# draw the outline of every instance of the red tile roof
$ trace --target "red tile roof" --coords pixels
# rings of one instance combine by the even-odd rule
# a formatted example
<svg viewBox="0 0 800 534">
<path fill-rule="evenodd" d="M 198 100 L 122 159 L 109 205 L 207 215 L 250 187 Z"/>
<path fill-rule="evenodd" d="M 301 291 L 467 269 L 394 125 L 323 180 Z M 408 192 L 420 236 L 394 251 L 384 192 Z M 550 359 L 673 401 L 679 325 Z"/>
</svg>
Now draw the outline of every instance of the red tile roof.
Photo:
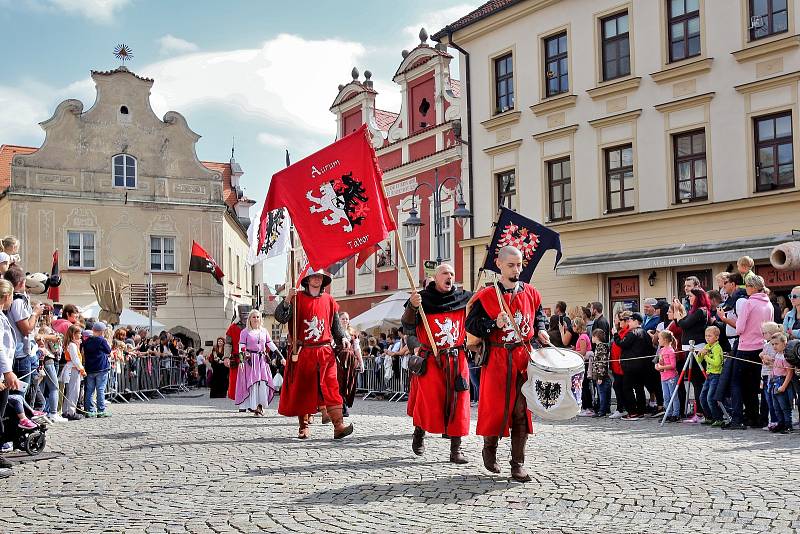
<svg viewBox="0 0 800 534">
<path fill-rule="evenodd" d="M 13 145 L 0 145 L 0 191 L 3 191 L 9 187 L 11 183 L 11 169 L 14 156 L 18 154 L 29 154 L 38 150 L 37 148 Z"/>
<path fill-rule="evenodd" d="M 490 0 L 481 6 L 435 33 L 432 37 L 433 40 L 438 41 L 448 33 L 448 30 L 455 32 L 505 9 L 523 0 Z"/>
<path fill-rule="evenodd" d="M 234 208 L 237 202 L 236 193 L 232 187 L 231 178 L 232 174 L 231 169 L 231 165 L 228 163 L 213 162 L 201 161 L 201 164 L 210 170 L 218 172 L 221 174 L 223 182 L 223 200 L 230 208 Z"/>
<path fill-rule="evenodd" d="M 399 114 L 388 111 L 377 109 L 375 111 L 375 117 L 378 128 L 382 131 L 387 131 L 395 121 Z"/>
<path fill-rule="evenodd" d="M 450 82 L 451 89 L 455 97 L 460 97 L 461 95 L 461 80 L 451 79 Z"/>
</svg>

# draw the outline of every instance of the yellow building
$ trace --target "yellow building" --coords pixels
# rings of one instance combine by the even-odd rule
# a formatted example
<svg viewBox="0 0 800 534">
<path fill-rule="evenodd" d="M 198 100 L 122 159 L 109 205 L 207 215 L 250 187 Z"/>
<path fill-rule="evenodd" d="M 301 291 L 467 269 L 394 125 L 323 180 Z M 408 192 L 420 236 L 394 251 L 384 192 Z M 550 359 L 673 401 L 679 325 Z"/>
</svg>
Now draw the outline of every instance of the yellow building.
<svg viewBox="0 0 800 534">
<path fill-rule="evenodd" d="M 0 150 L 0 232 L 20 237 L 22 263 L 27 270 L 49 272 L 54 249 L 60 250 L 61 302 L 85 306 L 96 299 L 89 283 L 89 272 L 111 266 L 129 274 L 131 283 L 145 283 L 147 271 L 153 273 L 154 282 L 168 284 L 168 304 L 157 311 L 156 318 L 171 331 L 197 344 L 223 336 L 238 303 L 252 304 L 252 270 L 246 263 L 248 245 L 245 224 L 251 201 L 244 197 L 237 182 L 243 171 L 232 157 L 229 163 L 203 163 L 198 160 L 194 147 L 200 136 L 192 131 L 181 114 L 170 110 L 161 121 L 152 111 L 149 99 L 153 80 L 142 78 L 122 67 L 108 72 L 91 72 L 98 91 L 96 101 L 88 111 L 78 100 L 67 100 L 58 105 L 53 116 L 41 124 L 47 136 L 39 149 L 4 145 Z M 187 273 L 192 241 L 198 241 L 220 264 L 226 276 L 221 287 L 206 273 Z"/>
<path fill-rule="evenodd" d="M 646 297 L 669 297 L 682 293 L 682 278 L 697 274 L 708 288 L 713 287 L 713 274 L 728 269 L 740 255 L 751 255 L 774 290 L 785 291 L 800 280 L 800 273 L 777 273 L 767 265 L 772 245 L 792 238 L 799 192 L 793 164 L 798 158 L 798 83 L 800 79 L 800 46 L 798 2 L 770 3 L 763 13 L 746 0 L 715 1 L 707 0 L 508 0 L 490 2 L 438 32 L 434 38 L 460 52 L 460 71 L 470 94 L 462 100 L 463 136 L 469 140 L 471 154 L 464 161 L 463 176 L 470 176 L 470 204 L 475 215 L 471 236 L 461 242 L 465 269 L 475 271 L 482 264 L 497 206 L 503 204 L 560 232 L 565 256 L 557 270 L 552 271 L 553 252 L 546 254 L 533 279 L 550 307 L 557 299 L 573 304 L 625 301 L 635 307 Z"/>
</svg>

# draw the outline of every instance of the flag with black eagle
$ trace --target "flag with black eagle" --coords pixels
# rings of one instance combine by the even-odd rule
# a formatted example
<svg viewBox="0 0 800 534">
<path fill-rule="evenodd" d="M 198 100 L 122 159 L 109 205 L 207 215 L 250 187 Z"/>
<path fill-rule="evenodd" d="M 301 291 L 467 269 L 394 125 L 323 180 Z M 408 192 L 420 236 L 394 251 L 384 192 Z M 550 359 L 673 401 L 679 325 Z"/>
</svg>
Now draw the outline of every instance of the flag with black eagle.
<svg viewBox="0 0 800 534">
<path fill-rule="evenodd" d="M 189 269 L 189 271 L 204 272 L 211 274 L 218 284 L 222 285 L 222 279 L 224 275 L 223 271 L 217 263 L 200 245 L 193 241 Z"/>
</svg>

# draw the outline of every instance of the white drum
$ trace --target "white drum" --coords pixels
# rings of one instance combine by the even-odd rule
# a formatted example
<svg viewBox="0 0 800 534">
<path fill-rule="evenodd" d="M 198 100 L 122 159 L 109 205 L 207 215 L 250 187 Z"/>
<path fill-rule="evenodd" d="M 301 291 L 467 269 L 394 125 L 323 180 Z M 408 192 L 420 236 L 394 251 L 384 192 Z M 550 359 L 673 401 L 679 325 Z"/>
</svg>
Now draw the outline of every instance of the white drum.
<svg viewBox="0 0 800 534">
<path fill-rule="evenodd" d="M 526 398 L 528 407 L 533 414 L 545 420 L 567 420 L 577 416 L 581 408 L 582 384 L 585 372 L 584 360 L 580 354 L 572 350 L 550 347 L 532 350 L 527 372 L 528 379 L 521 389 Z"/>
</svg>

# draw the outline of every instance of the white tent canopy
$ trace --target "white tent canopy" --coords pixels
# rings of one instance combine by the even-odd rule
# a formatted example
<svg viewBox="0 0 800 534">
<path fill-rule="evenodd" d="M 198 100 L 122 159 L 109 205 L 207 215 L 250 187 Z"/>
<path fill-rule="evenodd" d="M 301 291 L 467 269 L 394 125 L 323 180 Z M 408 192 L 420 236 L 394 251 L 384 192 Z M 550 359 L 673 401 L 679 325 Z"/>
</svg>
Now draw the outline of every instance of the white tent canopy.
<svg viewBox="0 0 800 534">
<path fill-rule="evenodd" d="M 133 311 L 125 307 L 120 315 L 119 326 L 150 327 L 150 319 L 146 316 Z M 95 301 L 87 306 L 81 307 L 81 312 L 84 317 L 91 317 L 95 318 L 99 317 L 100 305 Z M 152 323 L 153 331 L 150 335 L 157 333 L 166 329 L 165 325 L 154 319 Z"/>
<path fill-rule="evenodd" d="M 404 306 L 410 295 L 404 291 L 398 291 L 372 307 L 372 308 L 350 319 L 350 323 L 356 330 L 363 331 L 367 331 L 383 329 L 388 329 L 394 327 L 399 328 L 401 324 L 401 318 L 404 311 Z"/>
</svg>

